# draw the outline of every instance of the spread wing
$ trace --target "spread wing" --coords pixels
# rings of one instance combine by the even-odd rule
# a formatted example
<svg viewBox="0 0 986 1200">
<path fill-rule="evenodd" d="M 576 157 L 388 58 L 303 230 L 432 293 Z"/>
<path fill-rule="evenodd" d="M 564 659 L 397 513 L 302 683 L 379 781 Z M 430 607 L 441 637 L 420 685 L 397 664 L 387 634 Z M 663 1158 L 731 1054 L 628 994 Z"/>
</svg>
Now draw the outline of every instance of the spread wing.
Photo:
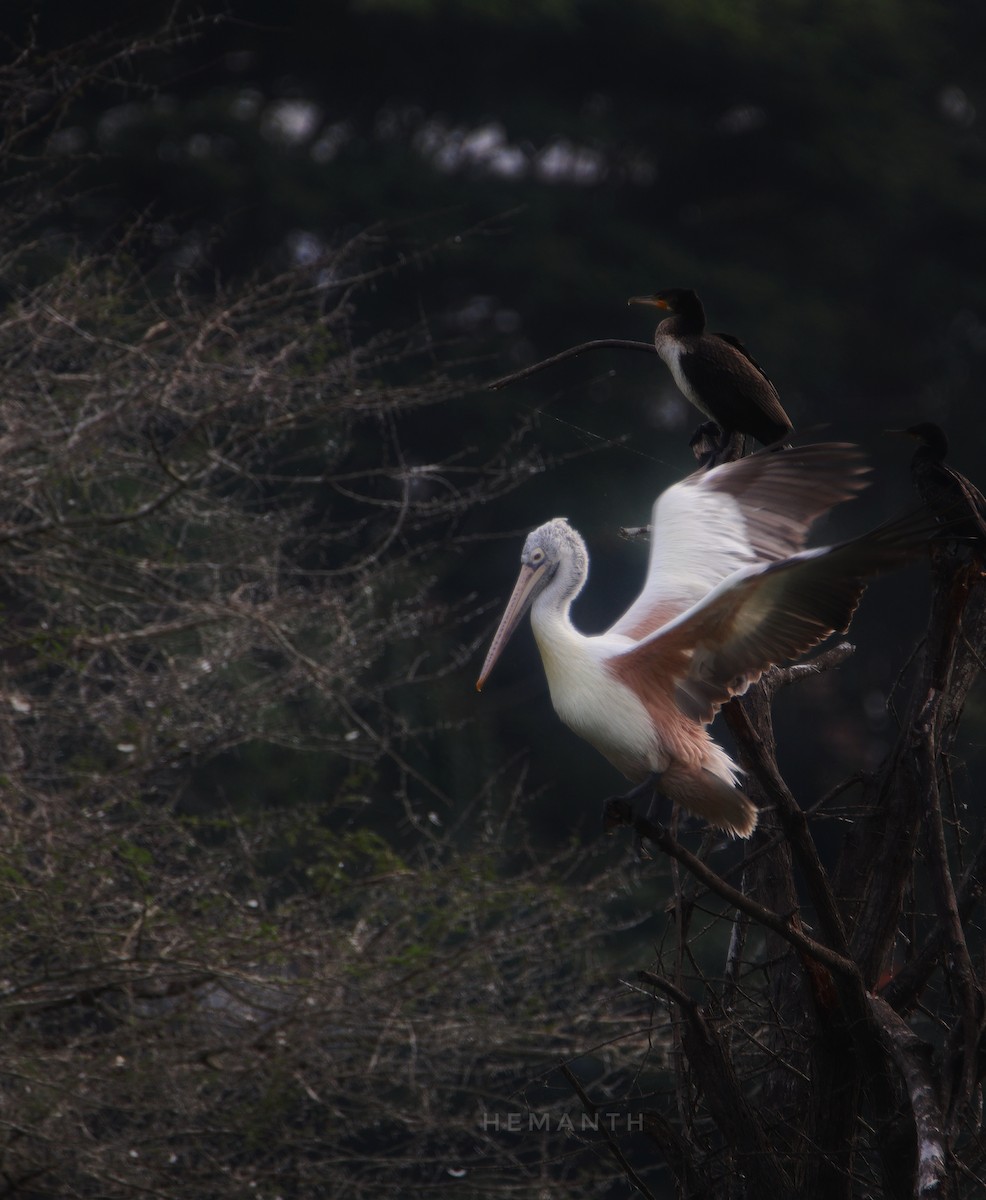
<svg viewBox="0 0 986 1200">
<path fill-rule="evenodd" d="M 703 600 L 646 640 L 609 660 L 609 669 L 645 695 L 660 679 L 672 691 L 677 708 L 690 718 L 706 724 L 732 695 L 741 695 L 769 666 L 799 657 L 833 632 L 847 629 L 868 578 L 912 558 L 928 544 L 934 530 L 924 512 L 897 519 L 848 543 L 801 552 L 781 561 L 744 567 L 711 591 Z"/>
<path fill-rule="evenodd" d="M 693 606 L 738 569 L 785 559 L 803 549 L 811 524 L 824 513 L 866 486 L 862 477 L 867 470 L 859 447 L 842 443 L 823 443 L 775 451 L 764 450 L 706 472 L 696 473 L 664 491 L 652 510 L 650 554 L 646 579 L 641 595 L 607 632 L 642 639 Z"/>
</svg>

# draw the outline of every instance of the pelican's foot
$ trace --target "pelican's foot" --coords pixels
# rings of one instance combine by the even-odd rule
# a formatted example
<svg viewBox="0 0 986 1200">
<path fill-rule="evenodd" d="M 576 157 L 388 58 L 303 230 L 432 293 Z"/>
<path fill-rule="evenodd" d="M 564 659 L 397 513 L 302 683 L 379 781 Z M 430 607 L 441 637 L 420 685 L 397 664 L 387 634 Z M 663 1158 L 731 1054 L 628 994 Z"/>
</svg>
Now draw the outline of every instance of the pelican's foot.
<svg viewBox="0 0 986 1200">
<path fill-rule="evenodd" d="M 629 826 L 634 827 L 634 847 L 637 857 L 641 859 L 651 859 L 651 854 L 645 849 L 643 836 L 636 827 L 636 813 L 634 802 L 644 795 L 649 795 L 645 818 L 651 820 L 655 812 L 657 803 L 659 772 L 654 772 L 645 780 L 622 795 L 608 797 L 603 802 L 603 829 L 606 834 L 612 834 L 618 827 Z"/>
<path fill-rule="evenodd" d="M 604 833 L 611 835 L 617 828 L 634 825 L 635 813 L 632 805 L 622 796 L 612 796 L 605 799 L 602 806 L 603 829 Z"/>
</svg>

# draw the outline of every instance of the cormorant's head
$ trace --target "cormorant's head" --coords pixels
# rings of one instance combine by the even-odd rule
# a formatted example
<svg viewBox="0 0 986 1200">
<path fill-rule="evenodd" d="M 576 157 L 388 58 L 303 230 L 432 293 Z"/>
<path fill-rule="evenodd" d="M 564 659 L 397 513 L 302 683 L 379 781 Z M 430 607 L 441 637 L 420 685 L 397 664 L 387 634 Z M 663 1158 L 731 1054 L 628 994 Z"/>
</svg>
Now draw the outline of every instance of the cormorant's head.
<svg viewBox="0 0 986 1200">
<path fill-rule="evenodd" d="M 923 444 L 936 456 L 944 458 L 948 450 L 948 439 L 940 426 L 932 422 L 921 422 L 910 426 L 900 432 L 915 439 Z"/>
<path fill-rule="evenodd" d="M 632 297 L 628 300 L 628 304 L 639 304 L 648 305 L 664 309 L 674 314 L 687 313 L 694 310 L 696 306 L 701 310 L 701 305 L 696 292 L 691 289 L 671 288 L 649 295 Z"/>
</svg>

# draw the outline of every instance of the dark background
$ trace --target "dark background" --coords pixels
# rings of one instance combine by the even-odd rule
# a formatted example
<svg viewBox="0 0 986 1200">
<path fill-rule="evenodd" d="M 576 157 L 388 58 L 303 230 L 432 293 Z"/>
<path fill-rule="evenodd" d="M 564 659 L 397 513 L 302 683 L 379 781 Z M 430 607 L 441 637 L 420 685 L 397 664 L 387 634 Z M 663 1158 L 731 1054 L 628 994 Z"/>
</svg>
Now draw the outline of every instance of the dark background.
<svg viewBox="0 0 986 1200">
<path fill-rule="evenodd" d="M 421 254 L 398 286 L 361 300 L 357 320 L 379 329 L 424 319 L 450 369 L 476 381 L 452 425 L 409 420 L 403 436 L 423 463 L 455 446 L 491 442 L 517 421 L 534 419 L 546 458 L 565 460 L 501 503 L 465 517 L 477 552 L 436 564 L 444 594 L 498 601 L 511 585 L 523 531 L 559 514 L 585 533 L 594 562 L 590 589 L 575 614 L 584 630 L 600 629 L 634 595 L 646 551 L 618 540 L 616 526 L 643 522 L 656 492 L 692 467 L 686 439 L 696 419 L 657 360 L 612 352 L 589 355 L 495 395 L 481 382 L 591 337 L 649 338 L 650 313 L 625 307 L 627 296 L 674 285 L 698 289 L 714 327 L 740 334 L 771 375 L 796 426 L 812 435 L 862 441 L 879 466 L 867 504 L 836 514 L 822 532 L 839 537 L 910 502 L 906 444 L 882 437 L 884 428 L 932 418 L 948 428 L 956 464 L 976 479 L 986 437 L 980 410 L 986 371 L 986 277 L 984 273 L 983 6 L 977 3 L 666 3 L 655 0 L 342 0 L 269 4 L 238 1 L 185 8 L 210 16 L 196 40 L 142 60 L 138 77 L 100 80 L 69 108 L 49 150 L 76 159 L 71 206 L 47 201 L 34 226 L 101 244 L 138 214 L 159 224 L 157 272 L 194 265 L 203 285 L 298 261 L 373 227 L 393 258 Z M 883 701 L 922 622 L 919 571 L 875 584 L 853 628 L 859 655 L 837 674 L 790 691 L 778 716 L 782 763 L 805 804 L 841 777 L 880 758 L 889 724 Z M 595 831 L 595 799 L 620 784 L 609 767 L 554 721 L 529 633 L 504 658 L 482 699 L 472 694 L 473 668 L 462 674 L 459 706 L 474 706 L 478 725 L 463 737 L 478 778 L 519 748 L 531 747 L 531 787 L 547 828 L 577 819 Z M 119 4 L 46 3 L 5 9 L 9 41 L 41 55 L 85 37 L 153 30 L 170 8 L 147 4 L 121 21 Z M 465 786 L 461 739 L 454 752 L 457 782 Z"/>
</svg>

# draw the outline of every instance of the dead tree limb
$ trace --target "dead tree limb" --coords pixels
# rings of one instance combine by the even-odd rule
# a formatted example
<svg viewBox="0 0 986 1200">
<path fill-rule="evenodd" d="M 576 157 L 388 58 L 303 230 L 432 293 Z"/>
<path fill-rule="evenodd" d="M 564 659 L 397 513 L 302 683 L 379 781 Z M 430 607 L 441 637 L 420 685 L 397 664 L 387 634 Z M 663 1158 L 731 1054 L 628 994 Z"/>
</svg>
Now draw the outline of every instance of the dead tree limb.
<svg viewBox="0 0 986 1200">
<path fill-rule="evenodd" d="M 669 980 L 652 972 L 640 971 L 638 979 L 668 996 L 680 1010 L 685 1023 L 683 1043 L 689 1064 L 702 1088 L 713 1117 L 739 1170 L 748 1178 L 754 1194 L 779 1196 L 791 1192 L 791 1182 L 772 1153 L 763 1126 L 741 1089 L 727 1047 L 698 1004 Z"/>
<path fill-rule="evenodd" d="M 913 1125 L 914 1160 L 910 1173 L 914 1180 L 913 1196 L 918 1200 L 947 1200 L 953 1193 L 948 1176 L 948 1155 L 941 1100 L 935 1077 L 933 1048 L 917 1036 L 900 1016 L 882 999 L 874 996 L 870 1001 L 872 1010 L 886 1043 L 904 1079 Z"/>
</svg>

